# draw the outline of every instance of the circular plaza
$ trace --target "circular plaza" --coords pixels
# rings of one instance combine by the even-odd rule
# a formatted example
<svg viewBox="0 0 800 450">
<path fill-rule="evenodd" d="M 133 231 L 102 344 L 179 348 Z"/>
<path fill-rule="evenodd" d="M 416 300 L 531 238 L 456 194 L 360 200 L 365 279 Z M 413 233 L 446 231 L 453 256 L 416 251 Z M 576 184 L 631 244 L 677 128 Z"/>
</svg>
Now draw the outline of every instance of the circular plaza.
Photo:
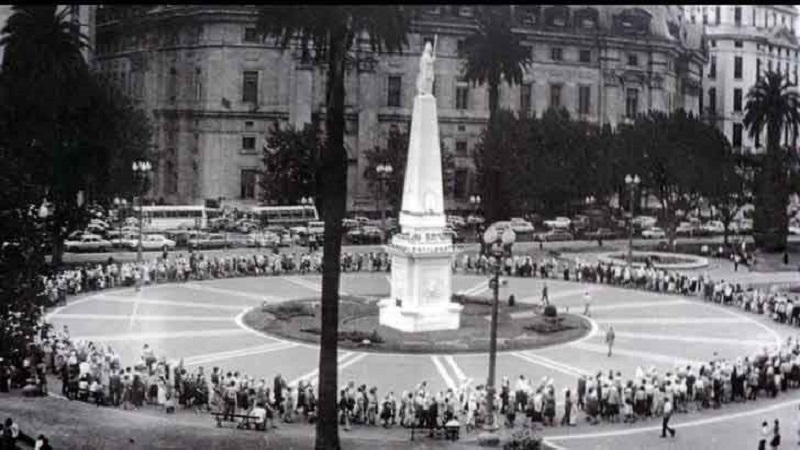
<svg viewBox="0 0 800 450">
<path fill-rule="evenodd" d="M 795 329 L 772 322 L 766 317 L 684 296 L 626 289 L 603 284 L 567 282 L 550 279 L 508 277 L 500 290 L 501 302 L 513 294 L 520 305 L 540 304 L 543 283 L 547 283 L 550 301 L 562 312 L 583 315 L 587 291 L 591 300 L 589 330 L 574 340 L 535 349 L 500 351 L 497 360 L 497 378 L 509 377 L 513 389 L 515 380 L 522 374 L 534 384 L 549 377 L 558 392 L 559 416 L 563 407 L 563 388 L 575 389 L 579 376 L 612 371 L 631 379 L 638 368 L 663 372 L 720 358 L 733 360 L 779 346 Z M 144 287 L 140 292 L 127 288 L 86 295 L 50 312 L 49 319 L 58 330 L 67 325 L 73 339 L 111 344 L 123 362 L 137 362 L 146 343 L 158 353 L 191 369 L 202 366 L 209 372 L 212 366 L 270 380 L 279 374 L 292 386 L 301 381 L 317 381 L 318 347 L 311 343 L 268 335 L 246 325 L 244 318 L 248 311 L 287 301 L 318 296 L 322 288 L 320 275 L 290 275 L 209 280 Z M 465 384 L 482 385 L 487 377 L 488 354 L 483 352 L 382 352 L 371 349 L 348 348 L 339 350 L 339 382 L 377 387 L 381 395 L 392 391 L 397 396 L 425 381 L 432 392 L 456 390 Z M 543 434 L 554 448 L 614 448 L 627 435 L 649 436 L 641 442 L 650 442 L 657 422 L 649 421 L 621 428 L 617 425 L 590 427 L 579 420 L 578 428 L 548 428 Z M 386 273 L 343 273 L 341 280 L 342 297 L 385 297 L 389 293 L 389 279 Z M 762 400 L 752 407 L 735 405 L 730 409 L 677 417 L 676 424 L 708 420 L 720 426 L 749 416 L 747 412 L 796 398 L 792 395 L 774 400 Z M 475 275 L 453 275 L 453 294 L 490 297 L 487 277 Z M 616 337 L 612 357 L 608 357 L 605 334 L 613 326 Z M 486 320 L 487 339 L 490 322 Z"/>
</svg>

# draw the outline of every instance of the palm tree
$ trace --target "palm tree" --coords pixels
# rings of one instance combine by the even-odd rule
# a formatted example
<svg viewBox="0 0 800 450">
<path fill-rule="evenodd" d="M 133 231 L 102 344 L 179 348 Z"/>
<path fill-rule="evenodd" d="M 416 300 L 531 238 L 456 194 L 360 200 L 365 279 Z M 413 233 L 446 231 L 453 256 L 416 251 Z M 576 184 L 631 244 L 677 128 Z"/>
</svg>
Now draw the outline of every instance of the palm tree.
<svg viewBox="0 0 800 450">
<path fill-rule="evenodd" d="M 258 14 L 257 28 L 263 36 L 276 39 L 279 46 L 284 50 L 297 41 L 304 57 L 323 65 L 327 72 L 326 84 L 325 145 L 320 168 L 321 199 L 325 223 L 323 251 L 322 308 L 319 368 L 319 419 L 317 423 L 316 449 L 339 449 L 337 410 L 337 359 L 338 313 L 342 221 L 346 210 L 347 155 L 344 147 L 345 79 L 350 50 L 363 39 L 367 39 L 373 52 L 399 52 L 405 44 L 411 18 L 410 9 L 402 6 L 387 6 L 281 5 L 260 7 Z"/>
<path fill-rule="evenodd" d="M 60 264 L 63 251 L 64 234 L 61 230 L 70 224 L 75 216 L 74 200 L 81 187 L 81 174 L 69 160 L 77 149 L 73 138 L 75 130 L 70 124 L 69 118 L 77 114 L 76 104 L 84 102 L 90 82 L 88 66 L 81 52 L 87 45 L 87 37 L 80 32 L 79 24 L 70 20 L 68 8 L 51 5 L 15 5 L 0 37 L 0 46 L 5 47 L 0 76 L 0 102 L 7 103 L 13 112 L 5 119 L 11 121 L 9 144 L 25 162 L 34 181 L 48 191 L 48 198 L 55 206 L 51 229 L 53 237 L 53 264 Z"/>
<path fill-rule="evenodd" d="M 467 81 L 480 85 L 487 84 L 490 116 L 487 132 L 493 131 L 499 108 L 500 85 L 503 80 L 510 85 L 520 84 L 523 79 L 523 71 L 530 63 L 530 50 L 521 44 L 522 37 L 513 31 L 514 21 L 512 7 L 508 5 L 477 6 L 477 28 L 474 33 L 466 38 L 464 45 L 466 59 L 464 70 L 464 76 Z M 487 148 L 483 153 L 485 171 L 483 175 L 484 204 L 488 223 L 499 220 L 507 209 L 500 197 L 500 173 L 494 161 L 501 156 L 497 152 L 504 150 L 499 148 Z"/>
<path fill-rule="evenodd" d="M 800 120 L 800 97 L 788 79 L 779 73 L 770 71 L 753 86 L 747 95 L 746 112 L 743 122 L 748 129 L 750 136 L 754 138 L 766 127 L 767 133 L 767 149 L 761 169 L 757 176 L 755 198 L 756 210 L 754 216 L 754 236 L 757 246 L 768 251 L 780 251 L 786 247 L 788 219 L 786 209 L 788 204 L 789 190 L 788 169 L 789 153 L 786 147 L 781 145 L 781 136 L 790 134 L 796 142 Z"/>
</svg>

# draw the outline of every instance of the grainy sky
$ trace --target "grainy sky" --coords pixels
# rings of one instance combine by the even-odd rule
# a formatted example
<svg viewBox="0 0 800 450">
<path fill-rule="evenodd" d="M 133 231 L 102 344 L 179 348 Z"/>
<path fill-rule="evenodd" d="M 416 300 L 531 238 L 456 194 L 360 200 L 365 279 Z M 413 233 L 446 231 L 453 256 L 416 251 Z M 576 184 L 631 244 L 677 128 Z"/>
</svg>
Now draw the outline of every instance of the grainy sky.
<svg viewBox="0 0 800 450">
<path fill-rule="evenodd" d="M 6 19 L 11 13 L 11 5 L 0 4 L 0 31 L 5 25 Z M 3 49 L 4 48 L 0 47 L 0 61 L 2 61 Z"/>
</svg>

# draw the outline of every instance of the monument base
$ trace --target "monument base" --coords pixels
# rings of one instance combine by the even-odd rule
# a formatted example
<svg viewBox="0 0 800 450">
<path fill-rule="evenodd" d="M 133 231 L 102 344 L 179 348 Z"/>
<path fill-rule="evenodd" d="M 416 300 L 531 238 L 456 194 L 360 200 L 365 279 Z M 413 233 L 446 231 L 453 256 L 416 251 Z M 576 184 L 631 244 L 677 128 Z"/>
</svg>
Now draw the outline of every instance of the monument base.
<svg viewBox="0 0 800 450">
<path fill-rule="evenodd" d="M 459 328 L 462 305 L 454 303 L 439 304 L 415 308 L 407 307 L 398 307 L 393 299 L 387 298 L 379 301 L 379 324 L 406 332 L 417 332 L 447 330 L 455 330 Z"/>
</svg>

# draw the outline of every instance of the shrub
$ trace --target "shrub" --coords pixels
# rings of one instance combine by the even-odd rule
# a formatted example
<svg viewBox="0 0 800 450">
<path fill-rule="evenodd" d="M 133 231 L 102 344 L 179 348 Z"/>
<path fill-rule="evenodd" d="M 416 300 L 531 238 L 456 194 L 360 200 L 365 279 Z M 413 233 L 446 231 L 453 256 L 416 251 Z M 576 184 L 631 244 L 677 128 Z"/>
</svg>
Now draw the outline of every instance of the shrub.
<svg viewBox="0 0 800 450">
<path fill-rule="evenodd" d="M 262 305 L 262 311 L 270 313 L 278 320 L 287 321 L 295 317 L 308 316 L 314 317 L 313 311 L 308 304 L 293 302 L 288 303 L 283 303 L 275 305 Z"/>
<path fill-rule="evenodd" d="M 541 437 L 536 436 L 528 429 L 523 429 L 512 434 L 511 438 L 503 445 L 503 450 L 539 450 L 543 449 Z"/>
<path fill-rule="evenodd" d="M 557 309 L 554 305 L 550 304 L 544 307 L 544 315 L 545 317 L 554 318 L 557 316 Z"/>
</svg>

